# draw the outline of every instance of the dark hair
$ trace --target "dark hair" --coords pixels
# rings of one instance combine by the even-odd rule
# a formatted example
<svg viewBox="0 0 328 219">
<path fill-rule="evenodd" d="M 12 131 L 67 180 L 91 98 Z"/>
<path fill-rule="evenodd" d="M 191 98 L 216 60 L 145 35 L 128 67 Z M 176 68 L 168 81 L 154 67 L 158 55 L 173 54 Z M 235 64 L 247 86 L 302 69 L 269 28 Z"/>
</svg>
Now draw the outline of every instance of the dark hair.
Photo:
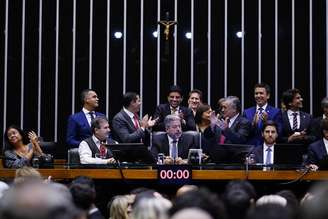
<svg viewBox="0 0 328 219">
<path fill-rule="evenodd" d="M 20 128 L 16 125 L 9 125 L 11 126 L 7 127 L 4 133 L 4 150 L 3 152 L 7 150 L 11 150 L 13 149 L 13 145 L 9 142 L 8 134 L 7 136 L 9 130 L 12 129 L 16 129 L 22 137 L 23 144 L 28 144 L 29 142 L 28 138 L 25 132 Z"/>
<path fill-rule="evenodd" d="M 75 178 L 71 183 L 72 184 L 86 184 L 93 188 L 95 188 L 95 184 L 93 180 L 94 179 L 89 178 L 91 177 L 83 176 L 79 176 Z"/>
<path fill-rule="evenodd" d="M 257 83 L 256 85 L 255 83 L 254 90 L 257 88 L 265 88 L 267 94 L 270 94 L 271 93 L 271 89 L 269 85 L 265 83 Z"/>
<path fill-rule="evenodd" d="M 226 210 L 229 217 L 229 219 L 241 219 L 245 218 L 247 210 L 248 210 L 251 205 L 251 203 L 252 197 L 245 191 L 241 189 L 233 189 L 235 190 L 230 190 L 225 192 L 223 196 L 223 200 L 225 204 Z"/>
<path fill-rule="evenodd" d="M 85 89 L 81 92 L 80 96 L 81 100 L 80 98 L 81 102 L 81 104 L 84 105 L 86 96 L 87 96 L 90 91 L 94 91 L 90 89 Z"/>
<path fill-rule="evenodd" d="M 100 124 L 104 122 L 108 122 L 107 118 L 103 116 L 101 116 L 94 118 L 91 122 L 91 130 L 94 135 L 95 131 L 95 128 L 100 129 Z"/>
<path fill-rule="evenodd" d="M 182 97 L 183 96 L 182 91 L 182 89 L 177 85 L 172 85 L 169 90 L 168 92 L 168 96 L 171 94 L 169 93 L 175 92 L 179 93 L 181 96 Z"/>
<path fill-rule="evenodd" d="M 301 92 L 299 91 L 301 90 L 294 88 L 296 89 L 290 89 L 284 92 L 283 92 L 282 96 L 282 100 L 287 109 L 290 109 L 289 103 L 293 102 L 294 97 Z"/>
<path fill-rule="evenodd" d="M 129 107 L 132 101 L 136 101 L 138 96 L 138 94 L 134 92 L 128 92 L 124 94 L 122 99 L 122 103 L 123 107 L 127 108 L 128 107 Z"/>
<path fill-rule="evenodd" d="M 198 190 L 192 190 L 182 194 L 182 195 L 177 196 L 173 202 L 173 206 L 170 210 L 170 215 L 172 215 L 182 209 L 192 207 L 199 208 L 210 214 L 213 218 L 227 218 L 224 216 L 226 216 L 224 207 L 223 202 L 219 199 L 217 195 L 204 188 L 202 188 Z"/>
<path fill-rule="evenodd" d="M 278 127 L 276 123 L 275 122 L 271 120 L 268 120 L 263 124 L 262 128 L 262 132 L 264 132 L 265 128 L 268 126 L 274 126 L 276 130 L 277 131 L 278 131 Z"/>
<path fill-rule="evenodd" d="M 292 215 L 290 209 L 277 204 L 263 204 L 265 205 L 260 205 L 252 208 L 248 211 L 246 219 L 260 219 L 264 218 L 269 219 L 291 219 L 292 217 Z"/>
<path fill-rule="evenodd" d="M 203 97 L 202 91 L 201 91 L 197 89 L 193 89 L 195 90 L 191 90 L 188 95 L 188 100 L 193 93 L 197 93 L 199 96 L 201 102 Z"/>
<path fill-rule="evenodd" d="M 74 183 L 69 188 L 73 198 L 73 201 L 77 207 L 82 208 L 80 209 L 88 210 L 95 201 L 96 197 L 96 193 L 95 189 L 91 187 L 87 184 Z"/>
<path fill-rule="evenodd" d="M 324 97 L 321 101 L 321 108 L 323 109 L 328 106 L 328 97 Z"/>
<path fill-rule="evenodd" d="M 252 199 L 256 199 L 257 198 L 257 194 L 255 189 L 254 187 L 249 181 L 245 180 L 232 180 L 234 181 L 230 181 L 226 186 L 225 191 L 236 190 L 236 189 L 240 189 L 246 192 Z"/>
<path fill-rule="evenodd" d="M 202 120 L 202 114 L 207 111 L 211 108 L 209 105 L 205 104 L 201 104 L 197 109 L 196 111 L 195 118 L 195 122 L 196 124 L 200 124 Z"/>
</svg>

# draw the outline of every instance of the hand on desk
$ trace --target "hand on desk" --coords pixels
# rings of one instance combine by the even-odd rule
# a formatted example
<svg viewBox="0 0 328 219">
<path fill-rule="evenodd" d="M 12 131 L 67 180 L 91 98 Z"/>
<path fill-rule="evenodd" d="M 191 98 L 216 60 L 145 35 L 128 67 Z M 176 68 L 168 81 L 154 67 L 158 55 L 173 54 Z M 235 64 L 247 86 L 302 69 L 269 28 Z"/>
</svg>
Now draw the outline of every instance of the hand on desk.
<svg viewBox="0 0 328 219">
<path fill-rule="evenodd" d="M 174 159 L 171 157 L 167 156 L 166 158 L 165 156 L 164 163 L 165 164 L 186 164 L 188 163 L 186 159 L 182 159 L 181 157 L 176 158 L 174 162 Z"/>
<path fill-rule="evenodd" d="M 115 164 L 116 162 L 116 160 L 112 157 L 113 158 L 110 158 L 107 160 L 107 164 Z"/>
</svg>

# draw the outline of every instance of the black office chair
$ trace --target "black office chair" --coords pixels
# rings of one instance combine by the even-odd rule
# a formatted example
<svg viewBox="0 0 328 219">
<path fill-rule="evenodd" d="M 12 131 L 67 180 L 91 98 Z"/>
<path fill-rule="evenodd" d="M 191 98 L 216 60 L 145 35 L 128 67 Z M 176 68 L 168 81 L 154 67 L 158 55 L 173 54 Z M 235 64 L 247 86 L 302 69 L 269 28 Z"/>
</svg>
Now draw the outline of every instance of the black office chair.
<svg viewBox="0 0 328 219">
<path fill-rule="evenodd" d="M 68 151 L 67 160 L 69 169 L 70 168 L 72 168 L 80 166 L 81 162 L 80 164 L 80 159 L 79 152 L 78 148 L 71 148 L 73 149 L 69 149 Z"/>
</svg>

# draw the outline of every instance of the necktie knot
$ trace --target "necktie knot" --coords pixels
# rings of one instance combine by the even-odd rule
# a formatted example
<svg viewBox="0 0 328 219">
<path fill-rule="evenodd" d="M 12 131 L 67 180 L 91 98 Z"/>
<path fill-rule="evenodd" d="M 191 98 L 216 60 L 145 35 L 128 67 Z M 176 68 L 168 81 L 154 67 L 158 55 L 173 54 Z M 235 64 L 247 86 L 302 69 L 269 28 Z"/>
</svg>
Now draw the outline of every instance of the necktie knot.
<svg viewBox="0 0 328 219">
<path fill-rule="evenodd" d="M 263 114 L 262 113 L 264 109 L 261 107 L 259 109 L 258 107 L 259 114 Z"/>
<path fill-rule="evenodd" d="M 176 114 L 177 110 L 177 108 L 172 108 L 171 110 L 171 114 Z"/>
<path fill-rule="evenodd" d="M 293 116 L 295 117 L 299 114 L 296 112 L 292 113 Z"/>
<path fill-rule="evenodd" d="M 95 113 L 92 111 L 90 111 L 89 114 L 91 118 L 91 121 L 95 119 Z"/>
</svg>

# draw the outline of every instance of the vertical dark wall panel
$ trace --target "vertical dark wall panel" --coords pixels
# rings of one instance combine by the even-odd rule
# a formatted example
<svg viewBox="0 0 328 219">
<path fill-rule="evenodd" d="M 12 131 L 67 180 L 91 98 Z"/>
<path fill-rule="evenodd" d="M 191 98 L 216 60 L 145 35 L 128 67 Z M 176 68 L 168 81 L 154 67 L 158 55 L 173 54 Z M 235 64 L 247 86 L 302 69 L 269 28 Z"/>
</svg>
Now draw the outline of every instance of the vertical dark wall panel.
<svg viewBox="0 0 328 219">
<path fill-rule="evenodd" d="M 22 9 L 22 0 L 15 0 L 9 1 L 8 30 L 8 65 L 7 98 L 7 120 L 6 122 L 7 126 L 13 124 L 20 125 L 20 105 L 21 99 L 20 95 L 21 89 L 21 39 Z"/>
<path fill-rule="evenodd" d="M 203 91 L 203 101 L 207 103 L 207 95 L 208 97 L 207 91 L 208 69 L 207 65 L 208 55 L 207 56 L 208 51 L 208 47 L 207 45 L 208 39 L 207 35 L 208 31 L 208 1 L 195 0 L 194 9 L 194 88 L 199 89 Z M 186 94 L 186 100 L 187 98 L 187 92 Z"/>
<path fill-rule="evenodd" d="M 0 96 L 1 100 L 4 100 L 4 66 L 5 46 L 5 34 L 0 34 Z M 5 17 L 6 9 L 5 11 L 6 1 L 0 1 L 0 32 L 3 33 L 4 33 L 5 29 Z M 0 124 L 4 124 L 3 123 L 3 115 L 4 111 L 3 110 L 4 106 L 4 102 L 2 101 L 0 101 Z M 0 128 L 0 141 L 2 146 L 3 139 L 2 134 L 3 132 L 4 134 L 3 125 L 1 125 Z"/>
<path fill-rule="evenodd" d="M 42 52 L 42 75 L 41 88 L 42 92 L 41 101 L 41 134 L 45 139 L 54 140 L 54 118 L 55 110 L 54 112 L 55 100 L 55 50 L 56 40 L 55 36 L 56 32 L 56 1 L 52 0 L 43 1 L 43 15 Z"/>
<path fill-rule="evenodd" d="M 245 77 L 244 85 L 245 91 L 253 91 L 253 85 L 258 82 L 258 55 L 259 57 L 258 50 L 258 11 L 253 9 L 258 8 L 258 0 L 249 0 L 245 6 L 245 64 L 245 75 L 248 77 Z M 244 101 L 253 104 L 253 92 L 244 92 Z M 246 104 L 248 105 L 244 107 L 248 107 L 250 105 Z"/>
<path fill-rule="evenodd" d="M 262 63 L 261 66 L 262 78 L 262 82 L 269 84 L 271 88 L 271 93 L 269 103 L 274 106 L 275 104 L 275 46 L 275 0 L 262 0 L 262 36 L 261 49 L 262 47 L 261 56 Z M 254 85 L 254 83 L 251 84 Z M 253 91 L 253 86 L 252 89 Z M 253 103 L 254 105 L 254 100 Z"/>
<path fill-rule="evenodd" d="M 211 104 L 214 110 L 217 108 L 217 101 L 224 96 L 224 21 L 225 17 L 224 12 L 224 1 L 212 1 L 212 21 L 211 54 L 212 59 L 211 64 Z"/>
<path fill-rule="evenodd" d="M 60 3 L 60 18 L 59 23 L 60 27 L 59 36 L 59 67 L 58 82 L 59 86 L 58 91 L 58 127 L 62 127 L 58 129 L 58 146 L 62 150 L 58 150 L 58 155 L 60 155 L 65 149 L 66 129 L 68 116 L 71 114 L 71 110 L 72 80 L 72 38 L 73 16 L 73 0 L 61 0 Z"/>
<path fill-rule="evenodd" d="M 24 88 L 24 126 L 23 128 L 28 130 L 32 129 L 37 132 L 37 125 L 38 103 L 38 98 L 37 100 L 38 92 L 38 30 L 39 25 L 38 20 L 38 16 L 33 16 L 39 14 L 39 0 L 33 0 L 31 1 L 26 1 L 26 9 L 25 32 L 25 65 Z"/>
<path fill-rule="evenodd" d="M 143 109 L 144 113 L 151 113 L 151 114 L 155 111 L 156 99 L 155 90 L 156 92 L 156 66 L 157 62 L 156 58 L 157 46 L 157 38 L 153 37 L 152 33 L 157 30 L 157 1 L 151 0 L 144 0 L 144 75 L 143 98 Z"/>
</svg>

